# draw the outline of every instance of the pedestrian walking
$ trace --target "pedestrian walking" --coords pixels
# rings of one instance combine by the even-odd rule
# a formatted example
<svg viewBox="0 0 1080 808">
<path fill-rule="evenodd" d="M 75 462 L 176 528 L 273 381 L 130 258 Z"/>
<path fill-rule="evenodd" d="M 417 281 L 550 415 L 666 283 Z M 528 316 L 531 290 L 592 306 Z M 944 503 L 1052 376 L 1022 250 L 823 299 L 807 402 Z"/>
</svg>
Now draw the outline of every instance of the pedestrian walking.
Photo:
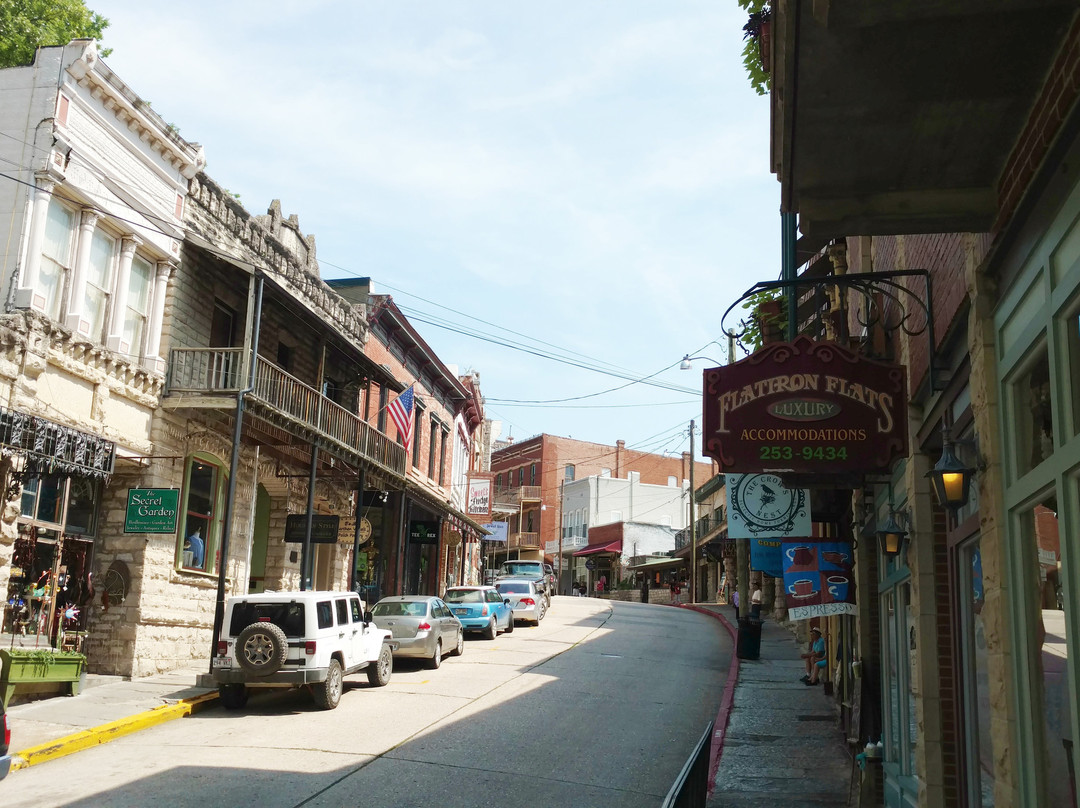
<svg viewBox="0 0 1080 808">
<path fill-rule="evenodd" d="M 737 588 L 733 590 L 731 601 L 733 605 L 735 613 L 736 621 L 738 621 L 740 617 L 739 600 L 739 593 Z"/>
</svg>

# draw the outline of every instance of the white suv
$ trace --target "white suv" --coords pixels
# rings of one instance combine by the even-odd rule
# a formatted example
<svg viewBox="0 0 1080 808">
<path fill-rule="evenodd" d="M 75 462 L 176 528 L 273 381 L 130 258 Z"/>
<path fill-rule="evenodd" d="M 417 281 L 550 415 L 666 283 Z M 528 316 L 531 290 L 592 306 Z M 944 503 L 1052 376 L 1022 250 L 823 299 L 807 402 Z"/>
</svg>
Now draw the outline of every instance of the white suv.
<svg viewBox="0 0 1080 808">
<path fill-rule="evenodd" d="M 316 704 L 324 709 L 335 709 L 341 697 L 344 676 L 365 670 L 372 686 L 383 686 L 389 682 L 392 669 L 392 653 L 396 645 L 390 632 L 376 627 L 364 611 L 364 604 L 356 593 L 304 591 L 300 592 L 267 592 L 230 598 L 226 605 L 224 621 L 213 665 L 213 673 L 222 702 L 227 709 L 237 709 L 246 705 L 248 688 L 309 686 Z"/>
</svg>

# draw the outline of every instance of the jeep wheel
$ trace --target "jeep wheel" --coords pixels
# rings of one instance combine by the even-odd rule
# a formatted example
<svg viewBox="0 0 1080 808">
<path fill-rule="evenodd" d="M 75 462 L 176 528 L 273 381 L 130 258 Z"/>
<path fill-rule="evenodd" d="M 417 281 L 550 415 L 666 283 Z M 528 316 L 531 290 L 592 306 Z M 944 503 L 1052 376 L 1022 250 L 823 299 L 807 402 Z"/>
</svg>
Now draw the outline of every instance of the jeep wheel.
<svg viewBox="0 0 1080 808">
<path fill-rule="evenodd" d="M 246 672 L 254 676 L 268 676 L 277 672 L 287 660 L 288 644 L 284 631 L 275 624 L 267 622 L 252 623 L 241 631 L 236 640 L 236 655 L 239 666 Z"/>
<path fill-rule="evenodd" d="M 373 686 L 379 687 L 384 686 L 389 683 L 393 664 L 393 660 L 392 651 L 390 647 L 384 644 L 376 661 L 369 664 L 367 668 L 368 681 Z"/>
<path fill-rule="evenodd" d="M 431 669 L 437 669 L 440 667 L 442 659 L 442 644 L 440 638 L 436 643 L 432 657 L 427 660 L 426 666 Z"/>
<path fill-rule="evenodd" d="M 463 629 L 458 629 L 455 649 L 449 653 L 453 656 L 462 656 L 464 645 L 464 633 Z"/>
<path fill-rule="evenodd" d="M 235 710 L 243 708 L 246 704 L 248 699 L 248 694 L 246 686 L 242 684 L 224 684 L 219 686 L 219 698 L 223 706 L 228 710 Z"/>
<path fill-rule="evenodd" d="M 313 685 L 313 695 L 316 705 L 322 709 L 329 710 L 337 707 L 341 697 L 343 686 L 343 674 L 339 662 L 335 659 L 331 659 L 327 671 L 327 677 L 325 681 Z"/>
<path fill-rule="evenodd" d="M 489 623 L 483 631 L 484 638 L 488 640 L 494 640 L 497 635 L 497 618 L 493 615 Z"/>
</svg>

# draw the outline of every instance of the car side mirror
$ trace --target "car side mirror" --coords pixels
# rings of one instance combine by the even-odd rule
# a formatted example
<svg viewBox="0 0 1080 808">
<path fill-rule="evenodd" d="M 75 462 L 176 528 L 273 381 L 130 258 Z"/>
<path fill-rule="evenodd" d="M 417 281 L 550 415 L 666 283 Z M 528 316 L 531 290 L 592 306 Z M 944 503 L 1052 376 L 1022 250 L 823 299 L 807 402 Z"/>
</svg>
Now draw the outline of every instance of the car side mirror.
<svg viewBox="0 0 1080 808">
<path fill-rule="evenodd" d="M 363 615 L 365 623 L 369 623 L 373 622 L 373 615 L 371 611 L 366 611 Z"/>
<path fill-rule="evenodd" d="M 504 598 L 504 604 L 509 605 L 510 605 L 511 601 L 509 598 Z"/>
</svg>

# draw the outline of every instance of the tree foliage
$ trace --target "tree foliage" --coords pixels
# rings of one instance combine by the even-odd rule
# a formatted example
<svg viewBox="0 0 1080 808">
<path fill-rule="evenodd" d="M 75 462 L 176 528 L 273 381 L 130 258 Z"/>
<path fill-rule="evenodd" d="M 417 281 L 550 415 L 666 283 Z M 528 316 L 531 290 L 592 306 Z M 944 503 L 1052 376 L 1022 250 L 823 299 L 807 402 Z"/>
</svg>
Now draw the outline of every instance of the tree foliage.
<svg viewBox="0 0 1080 808">
<path fill-rule="evenodd" d="M 45 46 L 65 45 L 73 39 L 85 38 L 100 39 L 109 22 L 106 18 L 88 9 L 84 0 L 0 0 L 0 68 L 32 64 L 36 47 Z M 107 56 L 111 51 L 105 48 L 100 55 Z"/>
</svg>

